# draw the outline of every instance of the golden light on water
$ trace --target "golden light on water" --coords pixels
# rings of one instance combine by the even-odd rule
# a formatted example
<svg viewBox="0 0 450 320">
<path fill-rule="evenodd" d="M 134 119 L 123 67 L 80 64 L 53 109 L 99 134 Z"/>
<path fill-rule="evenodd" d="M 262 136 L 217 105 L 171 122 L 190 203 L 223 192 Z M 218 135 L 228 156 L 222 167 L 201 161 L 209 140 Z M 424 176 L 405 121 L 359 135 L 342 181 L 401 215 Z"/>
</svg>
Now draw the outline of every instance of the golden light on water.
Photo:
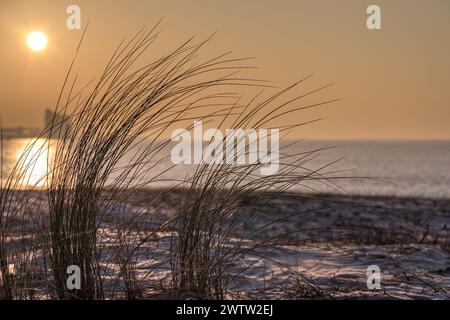
<svg viewBox="0 0 450 320">
<path fill-rule="evenodd" d="M 39 31 L 33 31 L 28 34 L 27 39 L 26 41 L 29 48 L 34 51 L 38 52 L 43 50 L 46 48 L 48 41 L 46 36 L 43 32 Z"/>
<path fill-rule="evenodd" d="M 14 162 L 19 164 L 17 172 L 15 173 L 17 182 L 20 187 L 44 187 L 47 181 L 46 177 L 49 171 L 49 162 L 51 160 L 54 153 L 54 149 L 51 143 L 49 148 L 47 139 L 39 138 L 41 139 L 17 139 L 11 140 L 12 144 L 9 147 L 14 154 Z"/>
</svg>

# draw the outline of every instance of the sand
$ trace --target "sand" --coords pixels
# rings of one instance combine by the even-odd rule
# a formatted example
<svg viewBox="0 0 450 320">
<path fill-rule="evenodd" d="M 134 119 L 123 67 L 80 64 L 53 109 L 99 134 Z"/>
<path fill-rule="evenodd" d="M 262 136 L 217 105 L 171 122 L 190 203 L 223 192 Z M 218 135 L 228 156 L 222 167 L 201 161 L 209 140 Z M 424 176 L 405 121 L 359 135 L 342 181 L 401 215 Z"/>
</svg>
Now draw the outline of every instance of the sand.
<svg viewBox="0 0 450 320">
<path fill-rule="evenodd" d="M 244 248 L 251 247 L 254 243 L 276 238 L 276 243 L 250 250 L 232 267 L 228 298 L 285 299 L 347 298 L 370 299 L 446 299 L 450 298 L 450 200 L 330 195 L 315 195 L 293 196 L 286 194 L 255 212 L 253 219 L 234 232 L 229 244 L 238 243 Z M 103 276 L 111 279 L 110 284 L 117 284 L 113 276 L 118 273 L 118 266 L 111 254 L 117 245 L 114 223 L 119 218 L 125 221 L 139 215 L 139 229 L 128 230 L 129 248 L 148 234 L 153 234 L 135 254 L 135 275 L 146 297 L 162 297 L 160 291 L 167 292 L 171 274 L 168 262 L 172 230 L 155 231 L 160 224 L 175 216 L 184 193 L 178 190 L 167 192 L 161 195 L 159 190 L 145 190 L 128 197 L 126 202 L 113 202 L 101 209 L 107 213 L 99 231 L 99 241 L 105 268 Z M 367 267 L 377 265 L 381 271 L 381 289 L 368 289 L 367 284 Z M 40 216 L 45 216 L 45 204 L 41 203 L 39 211 L 30 205 L 23 210 L 34 210 L 28 223 Z M 21 245 L 19 231 L 9 238 L 8 247 L 13 251 Z M 40 203 L 43 197 L 37 191 L 30 203 Z M 158 200 L 149 206 L 148 200 L 156 195 Z M 111 294 L 110 298 L 120 297 Z"/>
</svg>

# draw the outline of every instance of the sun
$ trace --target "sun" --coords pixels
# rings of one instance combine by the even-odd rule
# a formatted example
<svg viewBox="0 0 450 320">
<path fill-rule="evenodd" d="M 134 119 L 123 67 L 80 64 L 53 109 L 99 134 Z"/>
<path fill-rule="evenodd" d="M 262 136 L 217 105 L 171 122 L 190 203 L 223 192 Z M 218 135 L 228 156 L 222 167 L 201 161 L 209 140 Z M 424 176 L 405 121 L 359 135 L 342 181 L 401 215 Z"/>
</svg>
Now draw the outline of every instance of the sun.
<svg viewBox="0 0 450 320">
<path fill-rule="evenodd" d="M 39 31 L 33 31 L 28 34 L 27 39 L 27 44 L 30 49 L 37 52 L 44 50 L 46 48 L 48 41 L 46 36 L 43 32 Z"/>
</svg>

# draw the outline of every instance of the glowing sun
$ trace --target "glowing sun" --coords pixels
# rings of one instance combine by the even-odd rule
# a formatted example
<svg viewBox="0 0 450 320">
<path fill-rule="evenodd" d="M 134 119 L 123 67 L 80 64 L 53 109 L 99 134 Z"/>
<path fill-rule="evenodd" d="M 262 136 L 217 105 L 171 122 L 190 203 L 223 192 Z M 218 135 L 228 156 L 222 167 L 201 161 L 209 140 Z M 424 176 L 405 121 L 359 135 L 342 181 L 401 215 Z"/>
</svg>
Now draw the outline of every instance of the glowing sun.
<svg viewBox="0 0 450 320">
<path fill-rule="evenodd" d="M 46 48 L 48 41 L 46 36 L 43 32 L 39 31 L 33 31 L 28 34 L 27 39 L 27 44 L 30 49 L 37 52 L 44 50 Z"/>
</svg>

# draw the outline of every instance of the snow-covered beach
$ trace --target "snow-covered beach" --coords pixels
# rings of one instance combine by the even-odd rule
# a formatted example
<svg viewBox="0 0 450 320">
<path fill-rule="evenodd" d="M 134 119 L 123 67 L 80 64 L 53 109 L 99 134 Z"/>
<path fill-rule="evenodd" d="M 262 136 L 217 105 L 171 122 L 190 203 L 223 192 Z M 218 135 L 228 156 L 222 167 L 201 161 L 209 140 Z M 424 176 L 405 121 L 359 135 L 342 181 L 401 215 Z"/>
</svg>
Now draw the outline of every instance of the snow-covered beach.
<svg viewBox="0 0 450 320">
<path fill-rule="evenodd" d="M 243 249 L 250 248 L 232 267 L 227 297 L 231 299 L 236 298 L 300 299 L 317 298 L 393 298 L 408 299 L 412 298 L 441 299 L 448 298 L 450 293 L 450 200 L 442 200 L 373 196 L 346 196 L 329 194 L 319 195 L 281 194 L 267 206 L 263 206 L 230 235 L 229 246 L 236 242 Z M 101 264 L 102 276 L 112 288 L 106 298 L 120 298 L 120 289 L 125 285 L 120 277 L 121 267 L 119 252 L 131 254 L 133 261 L 129 270 L 142 298 L 185 298 L 171 291 L 171 247 L 177 236 L 174 226 L 180 203 L 185 195 L 185 190 L 141 190 L 129 193 L 126 201 L 120 202 L 109 201 L 101 208 L 102 216 L 98 231 L 98 244 Z M 32 247 L 37 251 L 32 263 L 36 268 L 35 278 L 44 277 L 43 262 L 38 244 L 45 231 L 46 217 L 43 191 L 33 191 L 32 195 L 21 209 L 25 213 L 15 221 L 13 231 L 6 244 L 10 251 L 17 254 L 12 268 L 21 268 L 21 262 L 25 261 L 23 249 Z M 372 290 L 367 287 L 367 268 L 371 265 L 378 265 L 381 271 L 381 290 Z M 43 286 L 29 289 L 34 292 L 34 298 L 47 298 L 47 278 L 32 282 Z M 18 202 L 26 191 L 16 191 Z"/>
</svg>

